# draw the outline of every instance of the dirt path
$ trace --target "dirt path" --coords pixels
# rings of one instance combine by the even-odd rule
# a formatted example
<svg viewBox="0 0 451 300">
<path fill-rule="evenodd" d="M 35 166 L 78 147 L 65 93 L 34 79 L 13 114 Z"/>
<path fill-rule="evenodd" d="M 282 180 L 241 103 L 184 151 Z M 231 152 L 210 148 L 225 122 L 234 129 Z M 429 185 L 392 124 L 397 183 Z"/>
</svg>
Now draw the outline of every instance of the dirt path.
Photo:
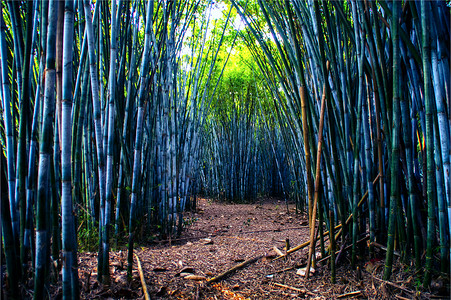
<svg viewBox="0 0 451 300">
<path fill-rule="evenodd" d="M 273 249 L 274 246 L 283 251 L 288 238 L 292 248 L 308 240 L 308 226 L 304 215 L 296 214 L 294 207 L 290 204 L 288 213 L 284 203 L 273 199 L 259 204 L 221 204 L 201 199 L 198 206 L 198 212 L 187 215 L 185 219 L 188 229 L 182 235 L 181 239 L 172 242 L 164 241 L 149 246 L 136 248 L 135 252 L 140 259 L 147 288 L 152 299 L 288 299 L 292 298 L 335 299 L 341 295 L 345 298 L 353 296 L 352 292 L 357 292 L 354 296 L 370 299 L 393 299 L 396 295 L 409 298 L 414 295 L 408 294 L 414 285 L 413 278 L 409 272 L 395 270 L 394 281 L 402 288 L 397 288 L 373 278 L 369 270 L 379 279 L 383 270 L 383 262 L 373 261 L 361 266 L 359 272 L 349 269 L 349 262 L 345 256 L 341 261 L 341 266 L 337 271 L 337 284 L 330 284 L 329 266 L 319 265 L 316 269 L 315 275 L 308 280 L 296 274 L 297 268 L 292 267 L 305 265 L 307 254 L 307 249 L 295 252 L 286 259 L 272 260 L 276 255 Z M 134 270 L 134 278 L 130 284 L 126 281 L 126 251 L 110 253 L 112 281 L 111 287 L 101 287 L 96 281 L 96 254 L 83 252 L 80 256 L 80 272 L 82 292 L 82 298 L 99 298 L 122 299 L 143 298 L 142 287 L 137 270 Z M 207 284 L 203 278 L 210 278 L 219 274 L 244 261 L 258 256 L 264 256 L 256 262 L 231 274 L 219 283 Z M 200 280 L 186 279 L 189 274 L 197 275 Z M 288 268 L 293 268 L 287 271 L 274 273 Z M 292 288 L 282 287 L 281 284 Z"/>
</svg>

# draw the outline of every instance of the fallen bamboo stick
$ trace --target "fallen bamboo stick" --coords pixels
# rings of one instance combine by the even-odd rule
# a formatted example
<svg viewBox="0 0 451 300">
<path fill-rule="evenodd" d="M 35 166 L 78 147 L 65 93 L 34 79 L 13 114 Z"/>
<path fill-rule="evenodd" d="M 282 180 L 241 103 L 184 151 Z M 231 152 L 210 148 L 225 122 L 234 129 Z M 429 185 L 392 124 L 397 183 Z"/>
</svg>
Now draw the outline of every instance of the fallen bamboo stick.
<svg viewBox="0 0 451 300">
<path fill-rule="evenodd" d="M 263 257 L 263 255 L 262 255 L 255 257 L 245 261 L 237 265 L 236 265 L 228 270 L 215 277 L 211 278 L 207 280 L 207 283 L 216 282 L 222 280 L 223 278 L 239 269 L 244 267 L 257 261 Z"/>
<path fill-rule="evenodd" d="M 307 294 L 312 296 L 316 296 L 317 295 L 305 289 L 302 289 L 290 286 L 283 284 L 277 283 L 273 283 L 274 286 L 288 289 L 300 292 L 300 293 Z"/>
<path fill-rule="evenodd" d="M 360 296 L 362 293 L 362 291 L 355 291 L 353 292 L 352 292 L 344 294 L 337 296 L 337 300 L 339 298 L 345 298 L 355 296 Z"/>
<path fill-rule="evenodd" d="M 143 293 L 146 300 L 150 300 L 150 298 L 145 281 L 145 280 L 143 272 L 139 258 L 136 253 L 134 255 L 137 260 L 137 263 L 139 274 L 143 289 Z"/>
</svg>

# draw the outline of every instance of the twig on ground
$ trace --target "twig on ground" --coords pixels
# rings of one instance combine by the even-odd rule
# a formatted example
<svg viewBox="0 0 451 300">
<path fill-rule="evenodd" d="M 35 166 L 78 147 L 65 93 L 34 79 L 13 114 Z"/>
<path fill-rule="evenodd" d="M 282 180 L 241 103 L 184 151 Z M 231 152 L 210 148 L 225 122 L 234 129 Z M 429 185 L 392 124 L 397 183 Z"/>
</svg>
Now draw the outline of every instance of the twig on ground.
<svg viewBox="0 0 451 300">
<path fill-rule="evenodd" d="M 360 296 L 362 295 L 362 291 L 355 291 L 353 292 L 352 292 L 344 294 L 337 296 L 337 300 L 339 298 L 345 298 L 349 297 Z"/>
<path fill-rule="evenodd" d="M 274 286 L 288 289 L 300 292 L 300 293 L 307 294 L 312 296 L 316 296 L 317 295 L 305 289 L 302 289 L 290 286 L 283 284 L 277 283 L 273 283 Z"/>
</svg>

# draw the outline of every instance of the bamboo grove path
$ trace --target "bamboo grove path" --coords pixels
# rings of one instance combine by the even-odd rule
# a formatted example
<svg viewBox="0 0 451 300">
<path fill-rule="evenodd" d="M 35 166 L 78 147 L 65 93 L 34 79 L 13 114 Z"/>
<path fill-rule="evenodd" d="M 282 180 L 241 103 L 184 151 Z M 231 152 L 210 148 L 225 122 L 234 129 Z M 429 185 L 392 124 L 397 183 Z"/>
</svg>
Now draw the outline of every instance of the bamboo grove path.
<svg viewBox="0 0 451 300">
<path fill-rule="evenodd" d="M 297 274 L 299 268 L 305 267 L 308 252 L 307 247 L 291 254 L 285 259 L 273 259 L 278 256 L 273 247 L 285 253 L 287 238 L 292 248 L 309 240 L 309 232 L 306 214 L 296 213 L 294 205 L 289 204 L 288 209 L 283 201 L 271 198 L 252 204 L 224 204 L 200 198 L 197 211 L 186 214 L 185 223 L 187 228 L 177 240 L 157 239 L 147 245 L 140 245 L 135 251 L 142 267 L 142 273 L 150 299 L 285 299 L 294 297 L 322 299 L 337 299 L 337 297 L 362 296 L 369 299 L 389 299 L 397 296 L 410 298 L 415 290 L 415 284 L 412 274 L 395 262 L 393 285 L 381 281 L 383 269 L 384 259 L 369 261 L 359 267 L 359 271 L 351 270 L 349 257 L 345 254 L 340 257 L 337 272 L 337 284 L 331 285 L 329 268 L 326 260 L 315 267 L 315 274 L 306 279 Z M 88 252 L 80 253 L 80 278 L 82 298 L 143 298 L 143 286 L 138 270 L 134 268 L 132 281 L 128 284 L 126 275 L 127 251 L 116 251 L 111 253 L 110 260 L 112 279 L 112 286 L 100 286 L 96 280 L 97 265 L 97 254 Z M 210 284 L 205 281 L 253 258 L 258 259 L 218 281 Z M 433 294 L 439 295 L 447 290 L 440 290 L 440 282 L 433 284 Z M 420 299 L 430 298 L 431 294 L 420 294 Z M 382 250 L 379 257 L 384 258 Z M 145 237 L 146 233 L 140 233 Z"/>
</svg>

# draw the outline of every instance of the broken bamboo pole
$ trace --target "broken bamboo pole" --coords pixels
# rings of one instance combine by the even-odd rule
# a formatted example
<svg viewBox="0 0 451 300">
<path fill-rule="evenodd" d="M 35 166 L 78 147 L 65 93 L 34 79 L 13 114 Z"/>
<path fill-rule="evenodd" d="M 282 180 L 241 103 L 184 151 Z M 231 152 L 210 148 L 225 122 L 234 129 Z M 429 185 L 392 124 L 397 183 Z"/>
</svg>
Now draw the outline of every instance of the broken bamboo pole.
<svg viewBox="0 0 451 300">
<path fill-rule="evenodd" d="M 207 283 L 216 282 L 221 280 L 230 274 L 241 268 L 242 268 L 257 261 L 263 257 L 263 255 L 262 255 L 255 257 L 245 261 L 241 263 L 236 265 L 228 270 L 215 277 L 211 278 L 207 280 Z"/>
<path fill-rule="evenodd" d="M 150 300 L 150 296 L 147 289 L 147 285 L 146 285 L 144 276 L 141 264 L 139 258 L 136 253 L 134 255 L 137 261 L 138 270 L 141 282 L 143 289 L 143 293 L 146 300 Z"/>
<path fill-rule="evenodd" d="M 345 298 L 350 297 L 355 297 L 360 296 L 362 295 L 362 291 L 353 291 L 355 292 L 351 292 L 337 296 L 337 299 Z"/>
<path fill-rule="evenodd" d="M 317 295 L 305 289 L 302 289 L 290 286 L 283 284 L 277 283 L 273 283 L 274 286 L 288 289 L 302 293 L 302 294 L 306 294 L 311 296 L 315 296 Z"/>
</svg>

